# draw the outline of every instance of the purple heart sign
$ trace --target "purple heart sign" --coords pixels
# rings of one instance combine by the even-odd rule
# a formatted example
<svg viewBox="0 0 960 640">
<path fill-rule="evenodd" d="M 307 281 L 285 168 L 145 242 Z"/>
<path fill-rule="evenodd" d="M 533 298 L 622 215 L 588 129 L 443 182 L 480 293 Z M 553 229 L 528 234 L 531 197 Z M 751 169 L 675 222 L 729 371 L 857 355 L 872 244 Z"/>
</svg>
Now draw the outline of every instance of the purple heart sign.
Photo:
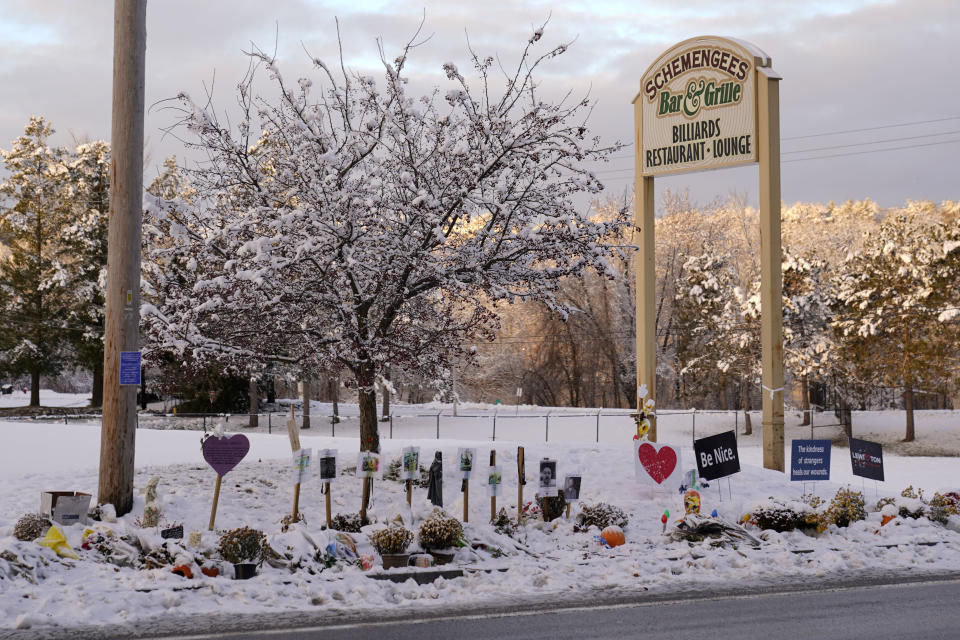
<svg viewBox="0 0 960 640">
<path fill-rule="evenodd" d="M 224 476 L 236 466 L 245 456 L 249 452 L 250 444 L 248 438 L 240 433 L 229 437 L 219 438 L 215 436 L 211 436 L 204 441 L 202 447 L 204 459 L 216 472 L 220 476 Z"/>
</svg>

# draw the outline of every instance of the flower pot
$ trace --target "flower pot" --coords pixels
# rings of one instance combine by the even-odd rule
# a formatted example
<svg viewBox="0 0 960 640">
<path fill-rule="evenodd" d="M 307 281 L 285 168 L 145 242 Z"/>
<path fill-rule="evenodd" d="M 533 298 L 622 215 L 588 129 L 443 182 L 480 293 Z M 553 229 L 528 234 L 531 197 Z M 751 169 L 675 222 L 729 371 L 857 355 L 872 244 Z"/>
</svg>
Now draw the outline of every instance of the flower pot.
<svg viewBox="0 0 960 640">
<path fill-rule="evenodd" d="M 432 551 L 430 552 L 433 557 L 435 561 L 435 565 L 443 565 L 448 564 L 452 562 L 455 554 L 452 552 L 442 552 Z"/>
<path fill-rule="evenodd" d="M 235 579 L 240 580 L 244 580 L 252 578 L 257 574 L 257 563 L 234 563 L 235 575 Z"/>
<path fill-rule="evenodd" d="M 383 567 L 385 569 L 404 567 L 408 564 L 409 554 L 403 553 L 405 554 L 383 554 L 381 555 Z"/>
</svg>

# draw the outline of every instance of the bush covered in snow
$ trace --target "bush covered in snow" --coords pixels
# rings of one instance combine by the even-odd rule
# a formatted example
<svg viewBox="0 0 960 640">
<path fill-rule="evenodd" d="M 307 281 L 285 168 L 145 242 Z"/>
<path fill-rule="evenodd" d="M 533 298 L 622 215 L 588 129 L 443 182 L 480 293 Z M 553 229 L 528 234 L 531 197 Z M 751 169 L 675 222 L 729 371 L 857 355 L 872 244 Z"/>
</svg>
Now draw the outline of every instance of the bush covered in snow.
<svg viewBox="0 0 960 640">
<path fill-rule="evenodd" d="M 832 523 L 840 527 L 848 527 L 852 522 L 865 519 L 866 515 L 864 499 L 862 493 L 848 488 L 842 488 L 837 491 L 835 496 L 831 501 L 826 513 L 828 522 Z"/>
<path fill-rule="evenodd" d="M 401 526 L 391 526 L 376 531 L 369 536 L 374 549 L 381 555 L 388 554 L 403 554 L 411 543 L 413 541 L 414 535 L 411 531 Z"/>
<path fill-rule="evenodd" d="M 752 523 L 765 530 L 770 529 L 779 532 L 791 531 L 795 529 L 814 528 L 818 525 L 818 514 L 815 508 L 804 502 L 777 499 L 772 497 L 770 499 L 754 506 L 750 511 Z"/>
<path fill-rule="evenodd" d="M 218 550 L 221 556 L 229 562 L 236 564 L 248 562 L 253 563 L 259 563 L 263 560 L 266 549 L 266 535 L 261 531 L 246 526 L 228 531 L 221 536 L 218 546 Z"/>
<path fill-rule="evenodd" d="M 588 529 L 592 526 L 595 526 L 602 530 L 607 527 L 613 525 L 623 528 L 627 526 L 628 522 L 627 516 L 623 510 L 616 506 L 605 503 L 598 503 L 594 505 L 584 505 L 578 515 L 576 520 L 575 529 L 579 531 L 584 531 Z"/>
<path fill-rule="evenodd" d="M 13 535 L 19 540 L 24 541 L 32 541 L 44 535 L 46 529 L 52 525 L 49 520 L 45 515 L 38 513 L 27 513 L 19 519 L 14 527 Z"/>
<path fill-rule="evenodd" d="M 360 514 L 349 514 L 345 515 L 337 513 L 331 520 L 332 529 L 338 531 L 350 533 L 360 533 L 361 527 L 370 523 L 361 518 Z"/>
<path fill-rule="evenodd" d="M 463 544 L 463 526 L 457 519 L 437 510 L 420 525 L 418 533 L 418 542 L 425 549 L 446 549 Z"/>
</svg>

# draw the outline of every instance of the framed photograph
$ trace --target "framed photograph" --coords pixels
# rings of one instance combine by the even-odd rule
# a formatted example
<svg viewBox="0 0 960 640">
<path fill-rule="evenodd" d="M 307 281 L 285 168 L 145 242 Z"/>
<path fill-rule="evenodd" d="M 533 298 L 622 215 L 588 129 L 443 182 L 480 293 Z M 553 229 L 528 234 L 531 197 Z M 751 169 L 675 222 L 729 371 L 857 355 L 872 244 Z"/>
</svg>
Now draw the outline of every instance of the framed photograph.
<svg viewBox="0 0 960 640">
<path fill-rule="evenodd" d="M 372 452 L 360 452 L 358 456 L 357 473 L 357 477 L 362 478 L 373 478 L 378 474 L 380 461 L 379 454 Z"/>
<path fill-rule="evenodd" d="M 312 449 L 307 448 L 299 450 L 293 454 L 294 479 L 294 484 L 302 484 L 305 480 L 309 479 L 309 475 L 312 470 Z"/>
<path fill-rule="evenodd" d="M 487 485 L 489 497 L 496 497 L 500 496 L 501 492 L 500 488 L 502 483 L 502 468 L 499 466 L 490 466 L 488 472 Z"/>
<path fill-rule="evenodd" d="M 564 479 L 563 488 L 565 500 L 571 502 L 579 500 L 582 477 L 579 475 L 566 475 Z"/>
<path fill-rule="evenodd" d="M 419 447 L 408 447 L 402 449 L 402 462 L 400 472 L 400 478 L 404 480 L 419 479 L 420 475 L 419 468 L 419 455 L 420 451 Z"/>
<path fill-rule="evenodd" d="M 539 462 L 539 486 L 538 495 L 543 496 L 557 496 L 557 460 L 544 459 Z"/>
<path fill-rule="evenodd" d="M 476 455 L 476 449 L 470 448 L 462 448 L 458 450 L 458 468 L 461 478 L 466 479 L 470 479 L 474 467 L 474 463 Z"/>
<path fill-rule="evenodd" d="M 320 480 L 323 482 L 331 482 L 336 479 L 337 471 L 337 450 L 329 449 L 323 449 L 318 451 Z"/>
</svg>

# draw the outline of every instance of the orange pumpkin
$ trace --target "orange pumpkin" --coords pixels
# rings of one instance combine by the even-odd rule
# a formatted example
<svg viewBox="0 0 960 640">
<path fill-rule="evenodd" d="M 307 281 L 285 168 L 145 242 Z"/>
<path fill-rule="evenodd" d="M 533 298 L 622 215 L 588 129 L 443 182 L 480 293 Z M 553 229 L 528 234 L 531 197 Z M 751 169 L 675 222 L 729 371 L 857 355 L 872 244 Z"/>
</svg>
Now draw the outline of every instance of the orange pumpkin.
<svg viewBox="0 0 960 640">
<path fill-rule="evenodd" d="M 601 536 L 607 543 L 610 547 L 614 547 L 622 545 L 625 543 L 625 536 L 623 530 L 619 526 L 611 525 L 602 530 Z"/>
</svg>

